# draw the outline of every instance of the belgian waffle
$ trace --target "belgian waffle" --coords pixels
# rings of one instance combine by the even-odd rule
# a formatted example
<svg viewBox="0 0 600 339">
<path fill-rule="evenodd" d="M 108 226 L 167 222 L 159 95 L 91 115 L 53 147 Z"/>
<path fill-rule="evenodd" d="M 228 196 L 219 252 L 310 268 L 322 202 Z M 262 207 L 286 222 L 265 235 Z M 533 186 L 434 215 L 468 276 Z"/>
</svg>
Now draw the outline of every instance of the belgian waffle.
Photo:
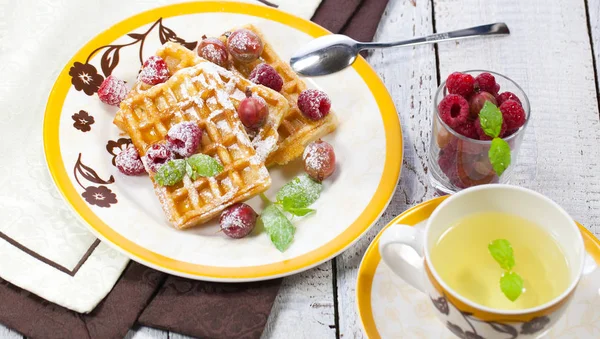
<svg viewBox="0 0 600 339">
<path fill-rule="evenodd" d="M 231 70 L 239 73 L 243 78 L 248 78 L 252 70 L 259 64 L 264 62 L 273 67 L 285 81 L 280 93 L 288 100 L 290 107 L 284 115 L 278 130 L 279 136 L 278 148 L 267 159 L 267 167 L 276 164 L 283 165 L 300 156 L 308 144 L 334 131 L 338 123 L 336 116 L 332 110 L 327 117 L 318 121 L 314 121 L 307 118 L 302 114 L 297 105 L 298 95 L 308 87 L 291 68 L 288 63 L 281 59 L 265 38 L 261 31 L 251 24 L 243 27 L 257 34 L 262 40 L 264 47 L 263 51 L 259 59 L 251 63 L 232 62 Z M 226 36 L 221 36 L 222 41 L 226 44 Z"/>
<path fill-rule="evenodd" d="M 269 109 L 269 113 L 265 125 L 255 132 L 247 130 L 253 145 L 261 161 L 265 161 L 270 154 L 278 148 L 277 144 L 279 136 L 277 131 L 284 115 L 288 110 L 288 103 L 286 99 L 271 89 L 261 86 L 257 86 L 245 79 L 239 79 L 240 86 L 229 88 L 227 95 L 231 96 L 234 101 L 236 107 L 245 96 L 244 92 L 244 88 L 254 86 L 253 94 L 254 93 L 266 100 Z M 182 69 L 194 66 L 207 61 L 199 56 L 194 52 L 177 43 L 167 42 L 157 50 L 156 55 L 162 58 L 167 64 L 170 74 L 174 74 Z M 146 91 L 153 87 L 138 80 L 134 85 L 127 98 Z M 123 115 L 119 110 L 113 122 L 124 131 L 124 127 Z"/>
<path fill-rule="evenodd" d="M 183 181 L 173 186 L 159 186 L 151 175 L 155 191 L 169 220 L 174 227 L 182 229 L 198 225 L 214 217 L 231 204 L 243 201 L 266 190 L 270 186 L 271 180 L 263 161 L 258 156 L 236 112 L 236 105 L 240 103 L 230 94 L 236 91 L 245 91 L 247 87 L 256 95 L 263 97 L 271 106 L 280 109 L 288 109 L 282 96 L 261 86 L 254 86 L 230 72 L 207 61 L 202 61 L 195 66 L 186 68 L 175 73 L 165 83 L 154 86 L 142 92 L 136 93 L 123 101 L 117 118 L 121 126 L 129 135 L 141 155 L 145 155 L 145 150 L 154 143 L 163 142 L 170 127 L 182 121 L 194 121 L 204 132 L 199 152 L 213 157 L 220 161 L 225 169 L 215 177 L 191 179 L 185 175 Z"/>
</svg>

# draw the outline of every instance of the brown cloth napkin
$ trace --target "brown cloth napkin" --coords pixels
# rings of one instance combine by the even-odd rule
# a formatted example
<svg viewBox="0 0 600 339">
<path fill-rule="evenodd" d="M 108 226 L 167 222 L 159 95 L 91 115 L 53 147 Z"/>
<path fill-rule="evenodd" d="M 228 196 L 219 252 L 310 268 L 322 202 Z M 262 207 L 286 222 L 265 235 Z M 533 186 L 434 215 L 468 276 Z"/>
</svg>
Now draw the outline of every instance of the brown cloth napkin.
<svg viewBox="0 0 600 339">
<path fill-rule="evenodd" d="M 203 338 L 259 338 L 262 334 L 282 279 L 251 283 L 229 284 L 197 281 L 171 276 L 146 267 L 132 261 L 108 296 L 90 314 L 79 314 L 47 301 L 0 279 L 0 322 L 30 338 L 75 338 L 88 339 L 123 338 L 132 326 L 139 324 Z M 371 41 L 387 4 L 389 0 L 324 0 L 311 19 L 334 33 L 346 34 L 360 41 Z"/>
</svg>

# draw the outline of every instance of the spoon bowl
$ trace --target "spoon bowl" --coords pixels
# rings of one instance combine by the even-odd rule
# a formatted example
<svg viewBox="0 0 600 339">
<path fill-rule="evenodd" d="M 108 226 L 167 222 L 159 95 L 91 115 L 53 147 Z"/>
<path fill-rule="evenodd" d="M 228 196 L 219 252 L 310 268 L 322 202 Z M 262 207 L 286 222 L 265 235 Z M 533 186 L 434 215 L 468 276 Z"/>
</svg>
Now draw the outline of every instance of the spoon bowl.
<svg viewBox="0 0 600 339">
<path fill-rule="evenodd" d="M 313 40 L 302 48 L 291 58 L 290 63 L 294 71 L 304 75 L 317 76 L 330 74 L 340 71 L 353 64 L 357 57 L 359 51 L 356 47 L 360 44 L 346 35 L 334 34 L 321 37 Z"/>
</svg>

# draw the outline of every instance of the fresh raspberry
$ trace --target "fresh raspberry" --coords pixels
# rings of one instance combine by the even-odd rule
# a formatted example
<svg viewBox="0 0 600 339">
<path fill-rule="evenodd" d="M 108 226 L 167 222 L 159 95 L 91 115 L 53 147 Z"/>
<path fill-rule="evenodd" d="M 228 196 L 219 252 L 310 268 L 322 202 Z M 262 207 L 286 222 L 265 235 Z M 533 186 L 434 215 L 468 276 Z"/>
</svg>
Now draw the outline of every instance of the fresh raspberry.
<svg viewBox="0 0 600 339">
<path fill-rule="evenodd" d="M 101 101 L 109 105 L 118 106 L 122 100 L 127 96 L 128 90 L 125 82 L 119 79 L 112 75 L 110 75 L 104 80 L 98 90 L 98 96 Z"/>
<path fill-rule="evenodd" d="M 167 81 L 170 77 L 167 65 L 165 61 L 161 58 L 157 56 L 152 56 L 144 62 L 143 67 L 139 75 L 139 79 L 145 83 L 151 85 L 155 85 Z"/>
<path fill-rule="evenodd" d="M 455 94 L 449 94 L 441 100 L 438 106 L 439 113 L 441 118 L 447 125 L 456 130 L 456 127 L 460 125 L 465 124 L 469 118 L 470 110 L 469 104 L 465 98 L 459 95 Z"/>
<path fill-rule="evenodd" d="M 278 92 L 282 89 L 283 84 L 283 80 L 282 78 L 273 67 L 265 63 L 261 63 L 254 68 L 250 74 L 249 80 L 253 82 L 270 88 Z"/>
<path fill-rule="evenodd" d="M 170 160 L 174 159 L 173 152 L 164 144 L 154 144 L 147 149 L 146 154 L 142 159 L 145 164 L 147 169 L 152 172 L 156 172 L 160 167 Z"/>
<path fill-rule="evenodd" d="M 470 74 L 466 74 L 458 72 L 454 72 L 447 77 L 446 84 L 446 88 L 450 94 L 457 94 L 463 96 L 461 97 L 467 98 L 473 93 L 474 89 L 474 78 Z"/>
<path fill-rule="evenodd" d="M 514 93 L 510 92 L 504 92 L 496 96 L 496 100 L 498 105 L 500 105 L 504 102 L 508 100 L 513 100 L 517 102 L 522 106 L 522 102 L 520 100 Z"/>
<path fill-rule="evenodd" d="M 500 88 L 496 82 L 495 77 L 491 74 L 486 72 L 479 74 L 476 78 L 475 76 L 475 81 L 474 85 L 476 91 L 483 91 L 494 94 L 497 94 Z"/>
<path fill-rule="evenodd" d="M 115 163 L 120 172 L 126 175 L 138 175 L 146 172 L 145 171 L 143 163 L 136 148 L 135 148 L 133 144 L 129 144 L 127 148 L 116 155 Z"/>
<path fill-rule="evenodd" d="M 458 125 L 454 128 L 456 132 L 466 137 L 473 139 L 478 139 L 478 135 L 475 127 L 473 121 L 468 120 L 463 124 Z"/>
<path fill-rule="evenodd" d="M 477 134 L 479 140 L 492 140 L 492 138 L 487 135 L 483 130 L 481 126 L 480 119 L 481 118 L 477 117 L 474 123 L 474 126 L 476 130 Z M 507 126 L 506 121 L 503 121 L 503 122 L 499 136 L 500 137 L 504 137 L 507 130 Z"/>
<path fill-rule="evenodd" d="M 503 119 L 505 122 L 508 130 L 512 130 L 517 129 L 524 125 L 526 119 L 525 112 L 522 107 L 517 101 L 513 100 L 507 100 L 501 104 L 499 108 L 502 113 Z"/>
<path fill-rule="evenodd" d="M 184 158 L 195 154 L 200 144 L 202 135 L 202 131 L 195 122 L 181 122 L 171 127 L 166 136 L 167 146 L 169 148 L 176 154 Z"/>
<path fill-rule="evenodd" d="M 308 89 L 303 91 L 302 91 L 298 98 L 298 106 L 301 112 L 308 118 L 312 120 L 319 120 L 323 118 L 328 115 L 331 107 L 331 102 L 327 94 L 319 90 L 313 89 Z"/>
</svg>

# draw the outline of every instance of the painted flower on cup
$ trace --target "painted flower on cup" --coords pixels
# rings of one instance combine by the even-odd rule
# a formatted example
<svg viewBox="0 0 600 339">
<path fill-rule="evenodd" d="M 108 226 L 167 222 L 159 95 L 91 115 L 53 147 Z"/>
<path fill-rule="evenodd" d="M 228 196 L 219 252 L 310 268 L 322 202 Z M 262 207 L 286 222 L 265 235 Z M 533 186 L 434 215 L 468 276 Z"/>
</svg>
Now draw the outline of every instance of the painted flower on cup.
<svg viewBox="0 0 600 339">
<path fill-rule="evenodd" d="M 549 317 L 543 316 L 542 317 L 538 317 L 534 318 L 528 322 L 524 323 L 521 328 L 521 334 L 533 334 L 538 332 L 542 330 L 550 321 Z"/>
<path fill-rule="evenodd" d="M 87 132 L 91 130 L 91 125 L 95 123 L 94 117 L 88 114 L 89 113 L 83 110 L 80 110 L 79 112 L 72 115 L 72 119 L 74 120 L 73 127 L 83 132 Z"/>
<path fill-rule="evenodd" d="M 121 152 L 127 148 L 132 143 L 131 139 L 127 138 L 119 138 L 119 139 L 115 141 L 113 140 L 109 140 L 106 145 L 106 149 L 108 153 L 112 155 L 112 163 L 115 167 L 116 165 L 116 156 Z"/>
<path fill-rule="evenodd" d="M 439 312 L 445 315 L 449 315 L 449 308 L 448 303 L 445 297 L 441 296 L 439 298 L 435 299 L 431 297 L 430 298 L 433 304 Z"/>
<path fill-rule="evenodd" d="M 101 207 L 108 208 L 112 204 L 116 204 L 117 202 L 116 195 L 109 189 L 105 186 L 90 186 L 84 189 L 86 190 L 81 194 L 89 204 L 94 205 Z"/>
<path fill-rule="evenodd" d="M 97 92 L 104 79 L 104 77 L 97 72 L 96 68 L 92 65 L 87 63 L 83 64 L 79 62 L 75 62 L 68 72 L 72 79 L 71 82 L 77 91 L 83 91 L 86 95 L 90 96 Z"/>
</svg>

